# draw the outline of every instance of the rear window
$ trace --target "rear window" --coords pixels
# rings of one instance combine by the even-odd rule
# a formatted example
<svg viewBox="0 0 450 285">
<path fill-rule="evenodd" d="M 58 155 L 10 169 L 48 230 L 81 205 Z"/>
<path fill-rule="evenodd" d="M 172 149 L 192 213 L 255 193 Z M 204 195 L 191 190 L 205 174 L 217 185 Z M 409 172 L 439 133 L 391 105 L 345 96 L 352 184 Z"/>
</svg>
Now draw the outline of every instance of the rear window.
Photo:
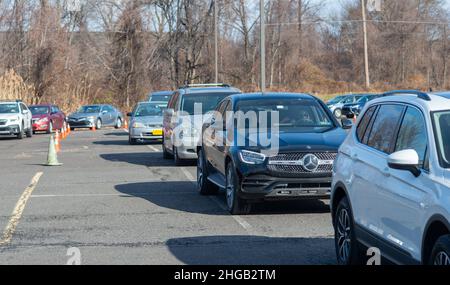
<svg viewBox="0 0 450 285">
<path fill-rule="evenodd" d="M 229 96 L 237 93 L 205 93 L 203 94 L 192 94 L 184 95 L 182 99 L 181 107 L 181 111 L 182 111 L 190 115 L 194 115 L 195 110 L 195 106 L 197 105 L 203 115 L 211 111 L 215 110 L 215 109 L 219 103 Z"/>
</svg>

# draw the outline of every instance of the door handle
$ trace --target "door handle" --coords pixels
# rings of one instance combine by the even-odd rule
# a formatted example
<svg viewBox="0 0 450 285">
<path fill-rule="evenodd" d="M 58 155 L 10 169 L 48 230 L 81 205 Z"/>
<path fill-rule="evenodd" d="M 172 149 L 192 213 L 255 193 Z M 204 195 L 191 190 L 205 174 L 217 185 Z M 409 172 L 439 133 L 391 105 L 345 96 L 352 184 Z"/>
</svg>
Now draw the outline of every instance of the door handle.
<svg viewBox="0 0 450 285">
<path fill-rule="evenodd" d="M 358 154 L 357 153 L 353 153 L 351 156 L 351 158 L 353 161 L 357 161 L 358 159 Z"/>
<path fill-rule="evenodd" d="M 390 172 L 389 168 L 387 166 L 382 172 L 385 177 L 389 177 L 391 175 Z"/>
</svg>

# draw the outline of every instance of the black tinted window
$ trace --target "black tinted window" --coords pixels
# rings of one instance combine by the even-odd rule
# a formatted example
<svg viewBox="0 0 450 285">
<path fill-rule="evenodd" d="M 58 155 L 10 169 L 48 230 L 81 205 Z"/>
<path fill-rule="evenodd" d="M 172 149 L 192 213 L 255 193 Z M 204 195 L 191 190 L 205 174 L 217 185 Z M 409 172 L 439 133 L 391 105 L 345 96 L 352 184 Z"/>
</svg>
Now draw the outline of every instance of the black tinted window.
<svg viewBox="0 0 450 285">
<path fill-rule="evenodd" d="M 395 151 L 399 151 L 408 149 L 412 149 L 416 150 L 419 155 L 419 158 L 422 164 L 425 160 L 426 153 L 427 149 L 427 133 L 425 123 L 422 115 L 420 111 L 415 108 L 409 107 L 406 112 L 401 126 L 399 132 L 396 144 Z"/>
<path fill-rule="evenodd" d="M 361 120 L 357 128 L 357 136 L 359 141 L 362 142 L 365 131 L 366 131 L 370 121 L 375 112 L 376 108 L 376 106 L 372 106 L 374 107 L 369 108 Z"/>
<path fill-rule="evenodd" d="M 396 131 L 396 129 L 403 113 L 404 107 L 399 105 L 382 105 L 379 110 L 376 117 L 372 127 L 370 135 L 368 141 L 368 145 L 376 149 L 385 153 L 390 154 L 391 144 Z"/>
</svg>

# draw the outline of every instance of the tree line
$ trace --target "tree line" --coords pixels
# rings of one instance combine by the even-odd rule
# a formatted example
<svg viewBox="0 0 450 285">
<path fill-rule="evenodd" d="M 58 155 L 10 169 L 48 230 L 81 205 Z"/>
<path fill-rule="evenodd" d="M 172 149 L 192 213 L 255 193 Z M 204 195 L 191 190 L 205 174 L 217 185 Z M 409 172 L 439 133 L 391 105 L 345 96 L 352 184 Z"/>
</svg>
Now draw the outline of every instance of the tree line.
<svg viewBox="0 0 450 285">
<path fill-rule="evenodd" d="M 186 83 L 215 82 L 214 8 L 218 10 L 219 81 L 232 84 L 246 91 L 257 91 L 260 86 L 260 37 L 259 0 L 79 0 L 74 7 L 65 0 L 0 0 L 0 75 L 14 70 L 32 88 L 30 96 L 33 102 L 55 102 L 70 110 L 83 103 L 111 103 L 128 108 L 154 90 L 174 89 Z M 364 91 L 364 56 L 361 0 L 342 1 L 342 8 L 334 11 L 329 6 L 329 1 L 313 0 L 265 0 L 266 44 L 266 69 L 268 89 L 276 91 L 298 91 L 325 94 Z M 432 89 L 448 89 L 450 85 L 448 68 L 450 47 L 449 36 L 449 4 L 442 0 L 382 0 L 382 11 L 367 11 L 369 66 L 372 85 L 370 92 L 397 88 Z"/>
</svg>

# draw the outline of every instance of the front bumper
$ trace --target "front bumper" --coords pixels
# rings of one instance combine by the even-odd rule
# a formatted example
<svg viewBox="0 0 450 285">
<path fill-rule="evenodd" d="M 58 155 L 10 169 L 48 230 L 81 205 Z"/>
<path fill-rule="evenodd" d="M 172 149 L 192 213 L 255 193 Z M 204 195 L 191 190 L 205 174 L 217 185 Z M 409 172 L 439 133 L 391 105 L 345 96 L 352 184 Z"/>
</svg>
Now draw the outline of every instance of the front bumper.
<svg viewBox="0 0 450 285">
<path fill-rule="evenodd" d="M 47 131 L 49 128 L 49 124 L 47 123 L 33 123 L 32 127 L 33 129 L 33 131 Z"/>
<path fill-rule="evenodd" d="M 20 133 L 20 126 L 18 125 L 12 125 L 8 126 L 0 126 L 0 135 L 7 135 L 5 136 L 12 135 L 16 135 Z"/>
<path fill-rule="evenodd" d="M 163 132 L 161 128 L 130 128 L 130 137 L 134 139 L 143 140 L 159 140 L 163 139 Z"/>
<path fill-rule="evenodd" d="M 332 176 L 330 172 L 330 175 L 325 177 L 301 178 L 294 178 L 276 177 L 266 174 L 252 175 L 246 176 L 241 179 L 241 198 L 248 200 L 275 200 L 298 199 L 314 198 L 321 199 L 329 199 L 331 192 Z"/>
<path fill-rule="evenodd" d="M 68 123 L 71 128 L 91 128 L 95 125 L 93 121 L 85 120 L 80 121 L 76 120 L 70 120 L 69 118 Z"/>
</svg>

